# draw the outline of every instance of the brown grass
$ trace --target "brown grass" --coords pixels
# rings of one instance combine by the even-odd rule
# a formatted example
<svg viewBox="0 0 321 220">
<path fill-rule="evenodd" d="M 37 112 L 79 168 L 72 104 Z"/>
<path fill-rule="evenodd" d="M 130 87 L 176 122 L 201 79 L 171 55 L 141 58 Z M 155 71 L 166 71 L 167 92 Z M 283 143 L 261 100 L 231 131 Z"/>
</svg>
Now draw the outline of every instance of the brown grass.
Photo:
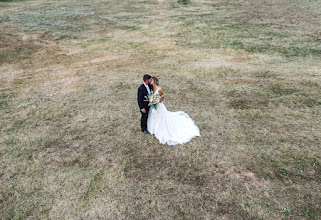
<svg viewBox="0 0 321 220">
<path fill-rule="evenodd" d="M 321 167 L 320 134 L 321 79 L 320 72 L 320 10 L 314 1 L 217 1 L 195 0 L 182 4 L 175 1 L 70 1 L 35 1 L 0 2 L 0 144 L 0 219 L 317 219 L 321 217 L 320 194 Z M 136 91 L 146 73 L 158 76 L 166 96 L 165 105 L 169 111 L 182 110 L 189 114 L 201 130 L 201 136 L 184 145 L 173 146 L 161 145 L 155 137 L 142 135 L 139 125 L 140 115 L 136 101 Z"/>
</svg>

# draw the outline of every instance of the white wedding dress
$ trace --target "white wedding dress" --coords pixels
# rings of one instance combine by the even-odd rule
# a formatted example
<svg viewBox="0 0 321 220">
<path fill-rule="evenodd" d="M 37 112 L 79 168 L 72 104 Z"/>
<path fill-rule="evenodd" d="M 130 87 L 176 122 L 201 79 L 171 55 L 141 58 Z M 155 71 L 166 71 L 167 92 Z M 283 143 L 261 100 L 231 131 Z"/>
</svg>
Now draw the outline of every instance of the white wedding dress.
<svg viewBox="0 0 321 220">
<path fill-rule="evenodd" d="M 194 122 L 186 113 L 182 111 L 172 112 L 168 111 L 163 103 L 158 103 L 156 109 L 152 107 L 149 110 L 147 124 L 147 129 L 149 133 L 154 134 L 156 138 L 160 141 L 161 144 L 166 144 L 171 145 L 182 144 L 186 143 L 196 136 L 200 136 L 200 132 L 198 127 L 196 126 Z M 159 94 L 159 87 L 155 93 Z"/>
</svg>

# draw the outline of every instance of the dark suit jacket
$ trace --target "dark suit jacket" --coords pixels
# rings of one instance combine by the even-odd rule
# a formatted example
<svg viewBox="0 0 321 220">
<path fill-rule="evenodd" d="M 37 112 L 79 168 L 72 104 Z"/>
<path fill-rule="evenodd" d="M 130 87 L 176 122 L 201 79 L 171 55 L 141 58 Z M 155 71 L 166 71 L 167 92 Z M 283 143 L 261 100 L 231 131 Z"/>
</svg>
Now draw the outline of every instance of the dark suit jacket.
<svg viewBox="0 0 321 220">
<path fill-rule="evenodd" d="M 148 92 L 144 84 L 142 84 L 138 89 L 137 98 L 138 104 L 140 109 L 146 108 L 145 109 L 147 112 L 149 108 L 148 104 L 150 103 L 147 101 L 143 101 L 145 100 L 145 96 L 149 95 L 148 94 Z M 150 89 L 151 91 L 151 88 Z"/>
</svg>

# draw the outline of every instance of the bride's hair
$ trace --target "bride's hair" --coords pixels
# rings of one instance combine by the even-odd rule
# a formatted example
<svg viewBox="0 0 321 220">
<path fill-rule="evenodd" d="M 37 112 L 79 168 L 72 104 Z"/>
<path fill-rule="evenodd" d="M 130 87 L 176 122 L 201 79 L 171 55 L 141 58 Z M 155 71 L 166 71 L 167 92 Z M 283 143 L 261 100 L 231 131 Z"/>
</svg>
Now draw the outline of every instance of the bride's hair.
<svg viewBox="0 0 321 220">
<path fill-rule="evenodd" d="M 159 85 L 159 81 L 157 77 L 153 76 L 154 77 L 151 77 L 154 81 L 156 85 Z"/>
</svg>

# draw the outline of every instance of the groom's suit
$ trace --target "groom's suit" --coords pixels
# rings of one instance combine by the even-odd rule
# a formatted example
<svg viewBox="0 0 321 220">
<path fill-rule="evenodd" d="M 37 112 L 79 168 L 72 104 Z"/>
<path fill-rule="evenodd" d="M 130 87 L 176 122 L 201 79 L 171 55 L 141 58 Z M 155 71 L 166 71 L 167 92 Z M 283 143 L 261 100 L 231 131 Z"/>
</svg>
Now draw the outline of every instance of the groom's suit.
<svg viewBox="0 0 321 220">
<path fill-rule="evenodd" d="M 146 111 L 146 113 L 141 112 L 142 116 L 141 117 L 141 130 L 144 131 L 146 130 L 147 132 L 147 126 L 148 112 L 150 107 L 148 106 L 149 102 L 148 101 L 144 101 L 146 96 L 148 95 L 148 92 L 144 84 L 143 84 L 138 88 L 137 99 L 140 110 L 144 108 Z M 150 91 L 152 91 L 151 88 L 152 87 L 149 87 Z"/>
</svg>

